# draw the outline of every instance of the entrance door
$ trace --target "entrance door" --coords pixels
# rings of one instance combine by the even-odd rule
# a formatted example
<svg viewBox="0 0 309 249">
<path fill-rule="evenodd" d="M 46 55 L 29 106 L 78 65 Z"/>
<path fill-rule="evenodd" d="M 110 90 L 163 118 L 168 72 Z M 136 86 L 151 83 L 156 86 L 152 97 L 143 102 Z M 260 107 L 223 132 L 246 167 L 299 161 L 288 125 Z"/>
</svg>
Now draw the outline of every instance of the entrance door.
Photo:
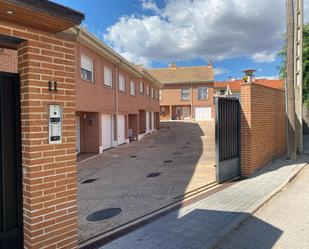
<svg viewBox="0 0 309 249">
<path fill-rule="evenodd" d="M 148 112 L 146 112 L 146 133 L 149 133 L 150 131 L 150 113 Z"/>
<path fill-rule="evenodd" d="M 118 141 L 118 145 L 124 144 L 125 142 L 125 116 L 123 115 L 118 115 L 117 126 Z"/>
<path fill-rule="evenodd" d="M 215 97 L 216 113 L 216 164 L 217 182 L 220 183 L 225 181 L 239 176 L 240 174 L 240 104 L 238 99 L 234 98 L 225 98 Z"/>
<path fill-rule="evenodd" d="M 101 130 L 102 138 L 102 149 L 104 150 L 108 149 L 112 147 L 112 115 L 108 115 L 105 114 L 101 115 L 101 126 L 102 132 Z"/>
<path fill-rule="evenodd" d="M 76 150 L 78 154 L 81 152 L 80 133 L 80 117 L 78 116 L 76 116 Z"/>
<path fill-rule="evenodd" d="M 190 107 L 188 106 L 184 106 L 186 107 L 182 107 L 182 111 L 183 119 L 186 120 L 190 120 Z"/>
<path fill-rule="evenodd" d="M 19 97 L 20 93 L 19 86 L 19 78 L 17 74 L 13 74 L 0 72 L 0 154 L 0 248 L 12 249 L 19 248 L 23 248 L 22 221 L 22 180 L 21 153 L 20 108 L 20 101 Z"/>
<path fill-rule="evenodd" d="M 195 120 L 198 121 L 210 121 L 212 120 L 211 115 L 211 107 L 196 107 L 195 110 Z"/>
</svg>

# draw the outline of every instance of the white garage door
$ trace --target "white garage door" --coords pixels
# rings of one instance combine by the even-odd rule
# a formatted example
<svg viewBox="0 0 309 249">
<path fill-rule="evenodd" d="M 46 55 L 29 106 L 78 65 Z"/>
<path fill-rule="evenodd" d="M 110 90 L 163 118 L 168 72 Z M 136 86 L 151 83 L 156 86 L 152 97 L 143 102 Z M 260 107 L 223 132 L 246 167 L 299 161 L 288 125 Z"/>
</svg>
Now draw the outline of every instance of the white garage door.
<svg viewBox="0 0 309 249">
<path fill-rule="evenodd" d="M 117 124 L 118 143 L 118 145 L 126 143 L 125 142 L 125 116 L 123 115 L 118 115 Z"/>
<path fill-rule="evenodd" d="M 212 120 L 211 115 L 211 107 L 196 107 L 195 110 L 195 120 L 198 121 L 208 121 Z"/>
<path fill-rule="evenodd" d="M 105 115 L 104 113 L 101 117 L 101 121 L 102 137 L 102 149 L 105 150 L 112 147 L 112 116 L 110 115 Z"/>
<path fill-rule="evenodd" d="M 155 117 L 154 112 L 151 112 L 151 116 L 152 114 L 151 118 L 151 122 L 152 126 L 151 128 L 154 132 L 155 128 Z"/>
<path fill-rule="evenodd" d="M 146 133 L 149 133 L 150 131 L 150 113 L 148 112 L 146 112 Z"/>
</svg>

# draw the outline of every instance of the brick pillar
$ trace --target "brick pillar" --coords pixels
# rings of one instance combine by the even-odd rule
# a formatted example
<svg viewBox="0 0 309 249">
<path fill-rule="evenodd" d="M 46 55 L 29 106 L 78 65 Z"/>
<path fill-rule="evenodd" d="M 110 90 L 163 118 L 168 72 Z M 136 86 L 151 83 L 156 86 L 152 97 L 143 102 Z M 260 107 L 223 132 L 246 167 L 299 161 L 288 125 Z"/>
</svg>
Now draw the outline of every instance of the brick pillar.
<svg viewBox="0 0 309 249">
<path fill-rule="evenodd" d="M 251 85 L 249 84 L 244 84 L 242 85 L 241 86 L 241 173 L 243 176 L 247 176 L 251 174 L 252 150 L 251 137 L 251 119 L 252 121 L 251 114 Z"/>
<path fill-rule="evenodd" d="M 20 31 L 12 30 L 12 35 L 26 38 L 28 41 L 22 43 L 18 50 L 18 71 L 21 77 L 21 110 L 22 134 L 23 193 L 24 248 L 77 248 L 77 199 L 75 117 L 75 69 L 74 65 L 75 57 L 75 47 L 74 43 L 64 41 L 60 39 L 52 38 L 52 34 L 36 33 L 31 34 Z M 63 108 L 63 134 L 62 144 L 56 145 L 48 145 L 48 108 L 49 104 L 60 104 Z M 54 93 L 48 91 L 48 80 L 58 81 L 58 91 Z"/>
</svg>

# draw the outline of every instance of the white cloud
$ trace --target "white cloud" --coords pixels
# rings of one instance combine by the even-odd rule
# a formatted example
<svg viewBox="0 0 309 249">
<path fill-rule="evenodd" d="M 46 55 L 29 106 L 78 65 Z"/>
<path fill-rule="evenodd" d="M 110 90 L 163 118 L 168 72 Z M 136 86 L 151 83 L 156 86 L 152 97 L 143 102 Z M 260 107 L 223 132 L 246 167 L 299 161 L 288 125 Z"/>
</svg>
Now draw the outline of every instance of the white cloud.
<svg viewBox="0 0 309 249">
<path fill-rule="evenodd" d="M 104 38 L 116 51 L 125 56 L 130 56 L 135 61 L 142 61 L 147 64 L 154 60 L 164 61 L 187 60 L 197 58 L 219 60 L 241 56 L 246 56 L 257 62 L 273 62 L 276 52 L 280 50 L 283 40 L 281 36 L 285 31 L 285 1 L 275 0 L 186 0 L 166 0 L 164 8 L 159 8 L 154 0 L 140 0 L 141 5 L 144 10 L 150 10 L 154 12 L 153 16 L 141 15 L 123 16 L 114 24 L 107 29 Z M 305 12 L 309 11 L 308 4 L 309 0 L 305 0 Z"/>
<path fill-rule="evenodd" d="M 216 76 L 222 75 L 230 72 L 228 71 L 230 70 L 226 70 L 228 69 L 217 67 L 219 68 L 214 68 L 214 72 Z"/>
<path fill-rule="evenodd" d="M 160 10 L 157 5 L 155 1 L 153 0 L 142 0 L 140 1 L 143 9 L 146 10 L 150 10 L 156 13 L 160 13 Z"/>
<path fill-rule="evenodd" d="M 275 52 L 271 53 L 263 52 L 259 52 L 254 54 L 250 57 L 252 58 L 254 62 L 258 63 L 273 62 L 276 60 L 277 53 Z"/>
<path fill-rule="evenodd" d="M 279 76 L 277 75 L 273 75 L 269 76 L 256 76 L 256 79 L 262 79 L 275 80 L 279 79 Z"/>
</svg>

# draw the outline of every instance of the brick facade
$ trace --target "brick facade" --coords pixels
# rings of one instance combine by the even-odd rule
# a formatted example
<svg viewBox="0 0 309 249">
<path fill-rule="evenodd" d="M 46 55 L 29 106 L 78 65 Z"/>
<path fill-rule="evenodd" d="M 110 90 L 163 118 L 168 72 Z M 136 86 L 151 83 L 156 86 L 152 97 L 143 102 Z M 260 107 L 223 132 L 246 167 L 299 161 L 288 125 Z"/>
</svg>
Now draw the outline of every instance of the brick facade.
<svg viewBox="0 0 309 249">
<path fill-rule="evenodd" d="M 18 57 L 18 73 L 20 74 L 21 96 L 22 149 L 23 183 L 23 209 L 24 231 L 24 248 L 77 248 L 77 197 L 76 174 L 75 119 L 75 69 L 74 65 L 75 55 L 75 47 L 74 43 L 57 38 L 53 34 L 32 29 L 2 21 L 0 21 L 0 34 L 22 38 L 27 40 L 20 44 L 17 51 Z M 63 135 L 62 144 L 56 145 L 48 145 L 48 108 L 49 104 L 60 104 L 63 108 Z M 54 93 L 48 92 L 48 80 L 54 80 L 58 82 L 58 92 Z"/>
<path fill-rule="evenodd" d="M 285 98 L 284 91 L 252 83 L 253 84 L 242 84 L 241 87 L 241 170 L 243 176 L 248 176 L 268 162 L 282 155 L 286 152 L 286 130 L 285 107 Z"/>
<path fill-rule="evenodd" d="M 13 73 L 17 73 L 17 52 L 16 50 L 8 49 L 4 49 L 0 48 L 0 71 Z"/>
</svg>

